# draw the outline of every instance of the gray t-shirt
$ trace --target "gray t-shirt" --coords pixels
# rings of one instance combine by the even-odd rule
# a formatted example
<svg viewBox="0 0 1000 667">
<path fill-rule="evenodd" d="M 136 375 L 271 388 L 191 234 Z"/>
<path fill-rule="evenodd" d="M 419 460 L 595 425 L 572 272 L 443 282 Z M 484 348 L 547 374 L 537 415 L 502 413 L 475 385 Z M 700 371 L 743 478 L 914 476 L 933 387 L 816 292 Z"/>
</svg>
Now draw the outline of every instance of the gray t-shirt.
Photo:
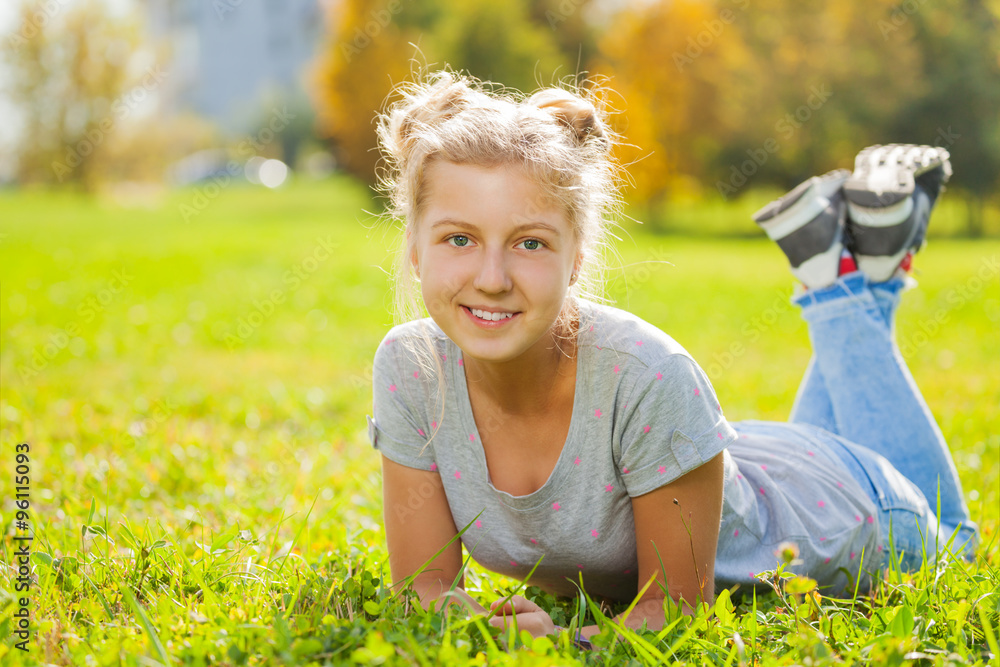
<svg viewBox="0 0 1000 667">
<path fill-rule="evenodd" d="M 840 567 L 856 572 L 864 549 L 865 560 L 880 560 L 880 538 L 875 506 L 830 448 L 833 435 L 813 426 L 769 422 L 727 422 L 706 374 L 680 345 L 658 328 L 624 311 L 581 299 L 576 386 L 570 428 L 560 456 L 545 485 L 529 495 L 514 496 L 493 487 L 478 429 L 497 427 L 474 422 L 460 349 L 429 318 L 394 327 L 378 346 L 373 367 L 374 418 L 368 418 L 371 445 L 398 464 L 440 473 L 456 527 L 470 526 L 461 538 L 467 552 L 484 568 L 522 581 L 541 558 L 529 582 L 559 595 L 574 595 L 581 573 L 587 594 L 629 602 L 637 593 L 637 556 L 631 498 L 655 490 L 724 452 L 725 488 L 716 569 L 717 586 L 754 582 L 754 574 L 777 566 L 779 543 L 796 542 L 800 556 L 792 571 L 806 573 L 836 591 L 848 582 Z M 429 336 L 441 366 L 443 383 L 418 362 L 413 346 L 425 346 L 424 335 Z M 420 511 L 418 503 L 396 511 Z M 664 512 L 677 512 L 671 503 Z"/>
</svg>

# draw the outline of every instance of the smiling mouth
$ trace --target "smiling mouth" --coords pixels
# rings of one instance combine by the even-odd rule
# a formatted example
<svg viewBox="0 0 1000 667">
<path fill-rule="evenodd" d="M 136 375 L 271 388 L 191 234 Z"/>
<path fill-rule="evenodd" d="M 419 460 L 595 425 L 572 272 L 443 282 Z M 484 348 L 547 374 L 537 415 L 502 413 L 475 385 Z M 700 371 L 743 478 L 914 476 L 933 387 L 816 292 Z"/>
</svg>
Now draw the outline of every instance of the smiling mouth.
<svg viewBox="0 0 1000 667">
<path fill-rule="evenodd" d="M 497 322 L 509 319 L 516 315 L 516 312 L 494 312 L 463 306 L 467 311 L 480 320 Z"/>
</svg>

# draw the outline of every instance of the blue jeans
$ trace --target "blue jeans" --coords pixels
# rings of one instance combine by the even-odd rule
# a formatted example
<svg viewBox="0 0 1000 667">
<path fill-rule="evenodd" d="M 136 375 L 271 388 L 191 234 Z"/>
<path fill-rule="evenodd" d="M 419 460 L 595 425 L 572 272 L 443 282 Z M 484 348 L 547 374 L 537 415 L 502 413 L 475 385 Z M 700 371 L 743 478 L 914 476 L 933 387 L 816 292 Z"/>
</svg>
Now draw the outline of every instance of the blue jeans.
<svg viewBox="0 0 1000 667">
<path fill-rule="evenodd" d="M 950 550 L 971 559 L 978 540 L 978 527 L 970 519 L 956 470 L 946 442 L 894 342 L 894 319 L 904 281 L 898 277 L 882 283 L 871 283 L 865 273 L 855 272 L 843 275 L 832 286 L 811 290 L 795 298 L 807 323 L 814 353 L 797 394 L 790 421 L 816 425 L 839 436 L 835 451 L 879 508 L 884 545 L 903 553 L 903 569 L 919 567 L 925 554 L 930 559 L 956 534 Z"/>
</svg>

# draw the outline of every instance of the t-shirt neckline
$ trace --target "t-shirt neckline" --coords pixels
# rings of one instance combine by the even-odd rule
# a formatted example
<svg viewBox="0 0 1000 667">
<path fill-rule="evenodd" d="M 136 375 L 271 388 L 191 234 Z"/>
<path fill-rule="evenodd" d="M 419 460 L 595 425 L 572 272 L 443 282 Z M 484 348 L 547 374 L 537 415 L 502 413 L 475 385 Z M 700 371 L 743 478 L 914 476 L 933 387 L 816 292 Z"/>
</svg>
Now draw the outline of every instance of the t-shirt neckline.
<svg viewBox="0 0 1000 667">
<path fill-rule="evenodd" d="M 529 510 L 546 505 L 570 469 L 577 454 L 578 440 L 577 433 L 581 427 L 586 399 L 583 395 L 586 384 L 583 377 L 589 368 L 591 343 L 590 328 L 592 311 L 588 301 L 578 298 L 580 324 L 577 340 L 577 360 L 573 406 L 570 425 L 559 457 L 548 478 L 540 488 L 529 494 L 516 496 L 496 488 L 488 477 L 488 466 L 480 434 L 473 415 L 464 370 L 458 363 L 462 356 L 462 351 L 449 339 L 449 369 L 460 413 L 463 432 L 473 435 L 475 441 L 467 443 L 472 446 L 479 469 L 477 475 L 496 495 L 501 503 L 514 509 Z"/>
</svg>

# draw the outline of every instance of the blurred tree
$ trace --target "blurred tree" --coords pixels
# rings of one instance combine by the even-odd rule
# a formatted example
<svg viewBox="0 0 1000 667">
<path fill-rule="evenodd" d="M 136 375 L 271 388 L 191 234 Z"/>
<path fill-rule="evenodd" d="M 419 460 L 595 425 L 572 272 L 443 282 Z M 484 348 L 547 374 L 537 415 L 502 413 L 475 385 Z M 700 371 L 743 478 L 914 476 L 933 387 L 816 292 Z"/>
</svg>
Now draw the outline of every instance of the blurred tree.
<svg viewBox="0 0 1000 667">
<path fill-rule="evenodd" d="M 542 85 L 551 85 L 553 76 L 565 67 L 566 61 L 558 49 L 554 32 L 546 25 L 532 24 L 526 0 L 480 0 L 476 2 L 449 0 L 449 12 L 444 14 L 435 36 L 435 41 L 442 59 L 457 69 L 463 69 L 481 79 L 500 83 L 506 86 L 529 92 Z"/>
<path fill-rule="evenodd" d="M 941 145 L 949 150 L 955 175 L 950 186 L 965 194 L 968 206 L 967 231 L 972 236 L 982 236 L 985 200 L 1000 191 L 1000 4 L 989 6 L 978 0 L 942 0 L 938 3 L 921 5 L 908 13 L 901 7 L 885 15 L 879 23 L 888 41 L 913 40 L 920 55 L 918 70 L 921 83 L 918 98 L 895 108 L 888 135 L 908 142 Z"/>
<path fill-rule="evenodd" d="M 605 10 L 601 2 L 594 0 L 531 0 L 529 7 L 530 18 L 534 24 L 544 27 L 551 31 L 557 47 L 569 64 L 573 66 L 573 74 L 579 74 L 598 54 L 598 40 L 603 29 L 601 12 Z"/>
<path fill-rule="evenodd" d="M 318 59 L 312 93 L 321 132 L 331 140 L 338 161 L 346 170 L 370 183 L 374 182 L 378 158 L 374 120 L 377 111 L 385 107 L 392 87 L 411 75 L 411 56 L 419 55 L 429 70 L 447 63 L 454 69 L 525 91 L 550 82 L 569 61 L 560 52 L 553 30 L 532 13 L 527 0 L 486 0 L 472 4 L 458 0 L 429 0 L 417 3 L 405 3 L 401 0 L 346 0 L 331 19 L 331 40 Z"/>
<path fill-rule="evenodd" d="M 394 84 L 403 80 L 409 71 L 408 60 L 414 49 L 406 43 L 420 34 L 406 23 L 419 25 L 428 19 L 427 8 L 419 3 L 402 4 L 401 0 L 345 0 L 337 15 L 329 15 L 332 38 L 321 54 L 314 71 L 314 82 L 311 88 L 320 133 L 330 139 L 337 162 L 349 172 L 369 183 L 373 183 L 378 159 L 374 119 Z M 400 16 L 414 10 L 418 15 Z"/>
<path fill-rule="evenodd" d="M 738 30 L 734 29 L 735 11 L 731 6 L 693 0 L 661 0 L 643 5 L 630 6 L 620 13 L 600 43 L 601 53 L 594 70 L 611 75 L 610 86 L 621 94 L 628 106 L 618 128 L 630 145 L 619 146 L 619 157 L 628 167 L 636 185 L 631 199 L 648 204 L 647 216 L 656 221 L 665 202 L 682 193 L 695 191 L 708 166 L 744 123 L 753 121 L 740 113 L 740 97 L 745 94 L 744 74 L 749 58 Z"/>
<path fill-rule="evenodd" d="M 750 82 L 753 90 L 743 95 L 738 108 L 744 120 L 730 143 L 717 155 L 711 167 L 711 181 L 733 186 L 745 180 L 734 192 L 716 188 L 728 197 L 743 191 L 745 186 L 773 183 L 788 188 L 813 174 L 838 167 L 853 167 L 852 158 L 859 148 L 874 143 L 889 143 L 888 125 L 897 108 L 911 104 L 920 94 L 917 48 L 909 41 L 889 42 L 878 24 L 878 17 L 891 12 L 898 0 L 870 0 L 836 3 L 813 0 L 756 0 L 751 8 L 738 12 L 733 26 L 746 43 L 745 83 Z M 734 2 L 735 6 L 749 5 L 749 0 Z"/>
<path fill-rule="evenodd" d="M 0 52 L 8 70 L 8 87 L 10 99 L 21 112 L 25 124 L 16 150 L 17 178 L 21 182 L 68 183 L 91 189 L 96 185 L 97 175 L 94 166 L 107 148 L 108 138 L 159 82 L 163 74 L 152 68 L 142 72 L 138 60 L 139 32 L 134 18 L 111 15 L 105 3 L 98 0 L 82 0 L 69 6 L 56 5 L 40 0 L 26 0 L 20 4 L 18 28 L 0 45 Z"/>
</svg>

